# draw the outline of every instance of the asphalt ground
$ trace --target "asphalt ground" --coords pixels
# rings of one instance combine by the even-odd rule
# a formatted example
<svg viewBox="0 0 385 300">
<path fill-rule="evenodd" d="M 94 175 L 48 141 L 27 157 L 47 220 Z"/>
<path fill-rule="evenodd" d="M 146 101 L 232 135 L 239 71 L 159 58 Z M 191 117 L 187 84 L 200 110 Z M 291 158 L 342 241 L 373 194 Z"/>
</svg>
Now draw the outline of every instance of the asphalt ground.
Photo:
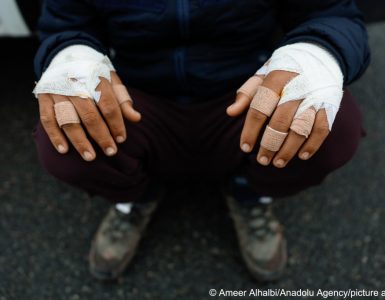
<svg viewBox="0 0 385 300">
<path fill-rule="evenodd" d="M 290 257 L 287 272 L 280 282 L 263 285 L 254 282 L 242 262 L 231 221 L 220 194 L 215 189 L 204 184 L 178 186 L 168 193 L 147 232 L 133 263 L 121 279 L 116 284 L 104 284 L 94 280 L 88 273 L 87 256 L 92 235 L 109 206 L 102 198 L 90 199 L 83 193 L 57 181 L 46 174 L 39 165 L 30 131 L 38 119 L 37 104 L 31 96 L 33 81 L 30 56 L 20 57 L 26 64 L 13 64 L 11 60 L 4 62 L 2 73 L 7 75 L 6 80 L 0 80 L 1 101 L 0 110 L 0 279 L 0 300 L 87 299 L 180 299 L 184 300 L 213 299 L 208 294 L 209 289 L 246 290 L 253 288 L 281 288 L 290 290 L 347 289 L 385 290 L 385 204 L 385 119 L 383 115 L 385 108 L 385 61 L 382 56 L 385 51 L 385 23 L 376 23 L 369 26 L 370 39 L 373 55 L 373 63 L 363 78 L 350 87 L 364 113 L 365 127 L 368 133 L 353 161 L 327 178 L 323 185 L 306 191 L 294 197 L 283 199 L 275 204 L 276 213 L 286 228 Z"/>
</svg>

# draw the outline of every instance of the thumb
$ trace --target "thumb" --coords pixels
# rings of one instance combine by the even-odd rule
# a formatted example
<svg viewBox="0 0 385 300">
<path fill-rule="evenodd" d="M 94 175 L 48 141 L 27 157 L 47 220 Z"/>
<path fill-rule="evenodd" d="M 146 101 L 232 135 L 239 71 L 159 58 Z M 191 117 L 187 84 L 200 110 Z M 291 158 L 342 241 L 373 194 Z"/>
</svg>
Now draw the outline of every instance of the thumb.
<svg viewBox="0 0 385 300">
<path fill-rule="evenodd" d="M 133 108 L 133 103 L 131 98 L 128 93 L 128 91 L 126 91 L 128 97 L 130 101 L 127 101 L 120 104 L 120 106 L 123 116 L 128 120 L 132 122 L 139 122 L 141 119 L 141 114 Z M 123 85 L 123 84 L 116 72 L 111 72 L 111 84 L 114 85 Z"/>
<path fill-rule="evenodd" d="M 234 117 L 238 116 L 244 112 L 249 106 L 251 101 L 256 93 L 258 86 L 262 84 L 264 76 L 257 76 L 253 76 L 248 79 L 237 91 L 237 95 L 235 101 L 235 103 L 231 105 L 227 108 L 227 113 L 229 116 Z"/>
<path fill-rule="evenodd" d="M 124 117 L 128 120 L 132 122 L 139 122 L 141 119 L 141 114 L 133 108 L 133 103 L 129 101 L 128 101 L 121 104 L 121 110 Z"/>
<path fill-rule="evenodd" d="M 235 103 L 234 103 L 228 107 L 227 107 L 226 113 L 231 117 L 236 117 L 243 113 L 247 108 L 250 104 L 251 100 L 250 97 L 245 94 L 241 92 L 237 94 L 236 98 Z"/>
</svg>

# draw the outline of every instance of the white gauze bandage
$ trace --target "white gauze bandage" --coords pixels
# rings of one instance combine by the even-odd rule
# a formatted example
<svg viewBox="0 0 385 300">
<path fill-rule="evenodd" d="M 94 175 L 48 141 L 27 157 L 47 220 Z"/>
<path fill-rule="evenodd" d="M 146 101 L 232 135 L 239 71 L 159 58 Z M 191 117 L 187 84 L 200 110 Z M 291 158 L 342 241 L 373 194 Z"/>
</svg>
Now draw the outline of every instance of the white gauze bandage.
<svg viewBox="0 0 385 300">
<path fill-rule="evenodd" d="M 300 74 L 285 85 L 278 105 L 291 101 L 303 99 L 295 115 L 294 120 L 298 126 L 302 122 L 306 126 L 310 126 L 310 131 L 315 119 L 302 121 L 313 116 L 309 113 L 309 109 L 317 111 L 324 108 L 326 112 L 330 131 L 339 108 L 343 93 L 343 75 L 337 61 L 328 51 L 317 45 L 309 43 L 297 43 L 279 48 L 275 51 L 270 59 L 261 69 L 257 71 L 256 75 L 266 75 L 273 71 L 288 71 Z M 307 136 L 310 133 L 308 128 L 304 128 L 300 134 Z"/>
<path fill-rule="evenodd" d="M 75 96 L 83 98 L 89 98 L 94 99 L 97 103 L 100 99 L 100 92 L 95 90 L 100 82 L 100 77 L 106 78 L 109 81 L 111 81 L 110 72 L 115 70 L 111 62 L 108 57 L 90 47 L 82 45 L 74 45 L 66 48 L 59 52 L 54 58 L 46 70 L 37 84 L 33 92 L 37 98 L 37 94 L 49 93 L 67 96 Z"/>
</svg>

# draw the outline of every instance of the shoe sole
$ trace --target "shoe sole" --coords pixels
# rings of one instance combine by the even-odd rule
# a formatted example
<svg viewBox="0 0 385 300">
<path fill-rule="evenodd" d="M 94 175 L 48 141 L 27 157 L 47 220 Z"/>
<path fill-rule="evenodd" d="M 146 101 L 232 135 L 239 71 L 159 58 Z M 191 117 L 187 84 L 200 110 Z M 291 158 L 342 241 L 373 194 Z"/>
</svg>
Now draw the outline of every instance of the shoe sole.
<svg viewBox="0 0 385 300">
<path fill-rule="evenodd" d="M 279 280 L 282 276 L 286 268 L 287 262 L 287 244 L 285 239 L 282 240 L 282 245 L 280 248 L 280 256 L 282 257 L 281 262 L 282 260 L 281 264 L 278 269 L 271 272 L 264 269 L 258 267 L 248 254 L 241 250 L 241 253 L 244 260 L 248 269 L 252 275 L 257 281 L 262 282 L 271 282 Z"/>
<path fill-rule="evenodd" d="M 93 277 L 99 280 L 104 281 L 112 281 L 118 279 L 119 277 L 125 270 L 126 269 L 136 253 L 136 251 L 131 252 L 125 256 L 118 268 L 114 270 L 112 270 L 108 272 L 98 271 L 93 263 L 95 254 L 94 246 L 94 242 L 92 242 L 91 251 L 90 249 L 89 258 L 89 271 Z"/>
</svg>

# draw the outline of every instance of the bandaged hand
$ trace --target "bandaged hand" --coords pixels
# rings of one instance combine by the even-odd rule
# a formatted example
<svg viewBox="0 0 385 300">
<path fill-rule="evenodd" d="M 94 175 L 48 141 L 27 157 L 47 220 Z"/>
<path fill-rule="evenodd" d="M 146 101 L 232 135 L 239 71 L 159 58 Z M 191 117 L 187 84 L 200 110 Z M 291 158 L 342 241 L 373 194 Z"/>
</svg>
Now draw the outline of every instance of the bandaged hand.
<svg viewBox="0 0 385 300">
<path fill-rule="evenodd" d="M 310 159 L 319 149 L 330 132 L 343 95 L 343 76 L 340 68 L 334 57 L 321 47 L 310 43 L 297 43 L 277 49 L 266 64 L 238 90 L 235 103 L 228 107 L 227 114 L 233 117 L 238 116 L 248 109 L 240 141 L 240 148 L 247 153 L 252 151 L 265 123 L 270 120 L 263 133 L 257 159 L 260 164 L 267 166 L 272 162 L 275 167 L 282 168 L 298 153 L 299 158 L 303 160 Z"/>
<path fill-rule="evenodd" d="M 123 143 L 126 138 L 126 130 L 123 117 L 132 122 L 138 122 L 142 116 L 134 109 L 132 100 L 125 87 L 117 75 L 111 63 L 107 57 L 89 47 L 81 45 L 76 45 L 64 49 L 56 55 L 34 89 L 34 93 L 39 102 L 40 118 L 42 124 L 53 145 L 59 153 L 65 154 L 69 149 L 68 141 L 72 144 L 85 161 L 93 161 L 97 155 L 88 137 L 94 140 L 107 156 L 113 156 L 118 152 L 117 143 Z"/>
</svg>

